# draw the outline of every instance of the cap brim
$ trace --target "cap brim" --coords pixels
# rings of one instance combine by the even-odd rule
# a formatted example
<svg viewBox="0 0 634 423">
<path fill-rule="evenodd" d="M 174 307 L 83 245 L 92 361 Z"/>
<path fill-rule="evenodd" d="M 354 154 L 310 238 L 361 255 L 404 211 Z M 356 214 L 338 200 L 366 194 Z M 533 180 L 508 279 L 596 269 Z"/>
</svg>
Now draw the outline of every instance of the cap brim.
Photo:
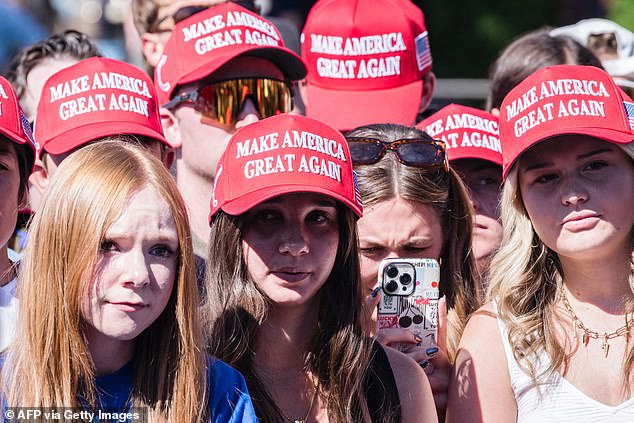
<svg viewBox="0 0 634 423">
<path fill-rule="evenodd" d="M 108 137 L 115 137 L 119 135 L 136 135 L 149 137 L 161 142 L 170 147 L 172 147 L 170 143 L 166 140 L 163 134 L 145 126 L 129 122 L 99 122 L 83 125 L 64 132 L 46 141 L 42 148 L 47 153 L 56 155 L 65 153 L 99 138 Z"/>
<path fill-rule="evenodd" d="M 300 80 L 306 77 L 307 70 L 305 65 L 300 57 L 292 51 L 286 48 L 278 47 L 243 46 L 241 49 L 232 49 L 230 53 L 220 54 L 214 54 L 212 59 L 207 61 L 201 60 L 201 65 L 196 68 L 179 79 L 178 85 L 184 84 L 199 80 L 211 74 L 234 58 L 241 56 L 251 56 L 264 58 L 269 60 L 280 68 L 286 77 L 291 80 Z"/>
<path fill-rule="evenodd" d="M 486 161 L 497 165 L 502 167 L 503 161 L 501 155 L 490 154 L 490 155 L 485 154 L 481 154 L 481 152 L 474 151 L 474 147 L 469 149 L 461 149 L 461 151 L 453 152 L 448 155 L 448 159 L 450 163 L 456 160 L 467 159 L 478 159 Z"/>
<path fill-rule="evenodd" d="M 309 187 L 304 184 L 285 184 L 283 185 L 269 186 L 261 188 L 245 194 L 234 200 L 226 203 L 220 209 L 231 215 L 239 215 L 247 211 L 253 207 L 265 201 L 277 196 L 285 194 L 301 192 L 323 194 L 339 201 L 351 209 L 358 217 L 362 217 L 363 212 L 359 206 L 343 196 L 330 190 L 312 186 Z M 210 222 L 212 217 L 210 214 Z"/>
<path fill-rule="evenodd" d="M 559 128 L 544 134 L 538 139 L 526 144 L 522 149 L 517 152 L 515 158 L 503 168 L 503 179 L 505 179 L 509 171 L 523 153 L 537 144 L 557 136 L 566 135 L 585 135 L 595 137 L 611 143 L 620 144 L 627 144 L 634 141 L 634 134 L 624 132 L 617 130 L 605 128 L 596 128 L 591 127 L 587 128 L 571 128 L 568 130 L 563 130 Z"/>
<path fill-rule="evenodd" d="M 361 91 L 355 90 L 336 90 L 323 88 L 309 83 L 306 87 L 306 115 L 328 124 L 341 131 L 347 131 L 363 125 L 382 123 L 396 123 L 410 126 L 414 124 L 419 110 L 423 86 L 423 80 L 418 80 L 396 88 Z"/>
<path fill-rule="evenodd" d="M 26 139 L 25 139 L 17 134 L 4 128 L 0 128 L 0 133 L 8 138 L 12 141 L 19 144 L 29 144 Z"/>
</svg>

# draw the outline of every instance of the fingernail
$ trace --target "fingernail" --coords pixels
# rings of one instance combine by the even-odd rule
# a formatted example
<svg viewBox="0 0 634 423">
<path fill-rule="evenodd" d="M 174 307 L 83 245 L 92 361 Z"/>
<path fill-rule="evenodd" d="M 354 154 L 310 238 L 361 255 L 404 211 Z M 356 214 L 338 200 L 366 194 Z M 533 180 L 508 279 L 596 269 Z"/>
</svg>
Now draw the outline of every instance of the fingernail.
<svg viewBox="0 0 634 423">
<path fill-rule="evenodd" d="M 421 368 L 425 369 L 430 363 L 430 362 L 426 360 L 419 363 L 419 364 Z"/>
<path fill-rule="evenodd" d="M 371 297 L 375 298 L 380 290 L 380 287 L 376 287 L 373 291 L 372 290 Z"/>
<path fill-rule="evenodd" d="M 436 347 L 433 347 L 429 348 L 425 351 L 428 356 L 433 356 L 438 353 L 439 349 Z"/>
<path fill-rule="evenodd" d="M 422 343 L 423 340 L 420 336 L 416 335 L 415 336 L 415 340 L 417 344 L 418 344 Z"/>
</svg>

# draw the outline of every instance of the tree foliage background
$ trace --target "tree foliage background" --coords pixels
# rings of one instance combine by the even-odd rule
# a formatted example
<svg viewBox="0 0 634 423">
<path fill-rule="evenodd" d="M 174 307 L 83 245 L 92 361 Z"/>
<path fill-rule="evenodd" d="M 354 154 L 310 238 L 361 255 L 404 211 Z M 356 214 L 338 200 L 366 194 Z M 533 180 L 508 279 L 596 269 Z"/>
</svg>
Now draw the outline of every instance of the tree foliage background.
<svg viewBox="0 0 634 423">
<path fill-rule="evenodd" d="M 597 17 L 606 17 L 629 29 L 634 31 L 634 0 L 445 0 L 412 0 L 423 10 L 428 28 L 434 64 L 434 71 L 439 78 L 486 78 L 491 65 L 502 49 L 518 36 L 535 29 L 545 26 L 561 26 L 575 23 L 582 19 Z"/>
</svg>

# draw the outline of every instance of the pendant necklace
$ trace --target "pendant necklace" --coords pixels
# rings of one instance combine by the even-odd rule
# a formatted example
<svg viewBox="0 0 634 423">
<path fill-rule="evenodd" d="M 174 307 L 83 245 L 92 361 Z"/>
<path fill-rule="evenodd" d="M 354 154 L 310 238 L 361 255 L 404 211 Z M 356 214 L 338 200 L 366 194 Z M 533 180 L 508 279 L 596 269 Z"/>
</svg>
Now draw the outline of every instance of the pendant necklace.
<svg viewBox="0 0 634 423">
<path fill-rule="evenodd" d="M 314 390 L 313 396 L 312 396 L 309 407 L 303 419 L 293 419 L 288 417 L 279 406 L 277 408 L 282 417 L 287 421 L 291 423 L 307 423 L 314 404 L 316 398 L 318 394 L 319 389 L 319 385 L 317 385 Z"/>
<path fill-rule="evenodd" d="M 587 328 L 573 310 L 566 296 L 563 286 L 560 289 L 560 294 L 562 302 L 572 321 L 572 327 L 575 337 L 578 341 L 578 328 L 582 333 L 582 342 L 586 348 L 590 339 L 602 339 L 601 348 L 605 358 L 607 357 L 609 352 L 609 340 L 615 338 L 623 336 L 629 341 L 629 333 L 634 323 L 634 319 L 628 317 L 627 312 L 625 315 L 625 324 L 614 331 L 610 333 L 605 332 L 601 333 Z"/>
</svg>

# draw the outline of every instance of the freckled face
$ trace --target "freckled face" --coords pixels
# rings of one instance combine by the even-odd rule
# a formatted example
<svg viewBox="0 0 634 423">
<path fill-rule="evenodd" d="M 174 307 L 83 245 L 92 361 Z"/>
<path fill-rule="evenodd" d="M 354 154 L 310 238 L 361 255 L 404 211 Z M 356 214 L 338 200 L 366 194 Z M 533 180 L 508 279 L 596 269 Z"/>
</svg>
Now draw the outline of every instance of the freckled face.
<svg viewBox="0 0 634 423">
<path fill-rule="evenodd" d="M 158 192 L 152 188 L 146 187 L 130 197 L 120 215 L 107 230 L 101 245 L 101 251 L 88 301 L 83 314 L 88 325 L 89 339 L 104 339 L 126 341 L 134 339 L 159 317 L 169 300 L 176 279 L 179 245 L 177 230 L 168 204 Z"/>
</svg>

